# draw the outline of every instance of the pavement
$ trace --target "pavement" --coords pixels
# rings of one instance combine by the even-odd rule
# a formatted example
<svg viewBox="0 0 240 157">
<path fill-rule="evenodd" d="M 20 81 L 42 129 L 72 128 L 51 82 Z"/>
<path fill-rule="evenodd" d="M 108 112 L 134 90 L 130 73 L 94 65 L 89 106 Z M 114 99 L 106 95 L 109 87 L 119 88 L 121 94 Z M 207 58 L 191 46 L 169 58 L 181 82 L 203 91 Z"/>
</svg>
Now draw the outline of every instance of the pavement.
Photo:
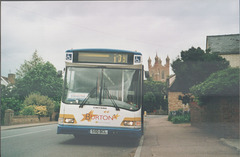
<svg viewBox="0 0 240 157">
<path fill-rule="evenodd" d="M 167 120 L 167 116 L 155 115 L 147 115 L 145 118 L 145 126 L 144 135 L 141 139 L 138 147 L 135 153 L 134 157 L 196 157 L 240 157 L 240 143 L 239 139 L 229 139 L 219 138 L 211 134 L 209 134 L 199 129 L 200 128 L 193 127 L 189 124 L 173 124 Z M 31 127 L 44 125 L 57 124 L 56 120 L 51 122 L 41 123 L 23 124 L 7 126 L 1 126 L 1 130 L 7 130 L 21 128 Z"/>
<path fill-rule="evenodd" d="M 219 138 L 215 135 L 209 133 L 198 128 L 190 126 L 192 124 L 173 124 L 167 120 L 167 116 L 153 115 L 148 115 L 145 118 L 145 132 L 143 137 L 140 141 L 140 144 L 135 153 L 135 157 L 240 157 L 240 150 L 239 146 L 240 144 L 239 139 L 229 139 Z"/>
</svg>

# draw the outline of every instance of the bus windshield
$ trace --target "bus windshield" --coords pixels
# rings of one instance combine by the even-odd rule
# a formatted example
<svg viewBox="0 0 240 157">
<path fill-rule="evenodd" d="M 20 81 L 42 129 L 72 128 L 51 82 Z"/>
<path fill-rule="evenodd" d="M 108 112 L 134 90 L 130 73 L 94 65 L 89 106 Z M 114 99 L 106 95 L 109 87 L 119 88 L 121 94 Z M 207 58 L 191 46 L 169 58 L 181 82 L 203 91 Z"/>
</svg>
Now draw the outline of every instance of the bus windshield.
<svg viewBox="0 0 240 157">
<path fill-rule="evenodd" d="M 63 97 L 63 102 L 67 104 L 86 105 L 107 106 L 111 106 L 124 109 L 131 110 L 139 110 L 140 106 L 139 98 L 141 89 L 139 89 L 141 86 L 141 75 L 140 70 L 130 69 L 118 69 L 96 68 L 89 68 L 71 67 L 67 67 L 66 71 L 65 80 L 64 92 Z"/>
</svg>

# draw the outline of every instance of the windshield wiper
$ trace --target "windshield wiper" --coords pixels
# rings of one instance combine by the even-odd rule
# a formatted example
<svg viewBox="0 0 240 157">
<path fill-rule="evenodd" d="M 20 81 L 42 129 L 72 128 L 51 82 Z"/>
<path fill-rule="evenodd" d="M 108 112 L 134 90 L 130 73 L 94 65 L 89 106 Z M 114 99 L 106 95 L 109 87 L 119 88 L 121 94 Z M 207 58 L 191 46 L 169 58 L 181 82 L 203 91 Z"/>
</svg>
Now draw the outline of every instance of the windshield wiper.
<svg viewBox="0 0 240 157">
<path fill-rule="evenodd" d="M 116 109 L 118 112 L 120 110 L 116 103 L 110 94 L 108 89 L 105 87 L 104 90 L 107 91 L 108 96 Z"/>
<path fill-rule="evenodd" d="M 91 97 L 89 96 L 92 96 L 97 88 L 95 86 L 90 92 L 87 97 L 83 100 L 79 107 L 80 108 L 84 108 L 82 107 L 86 104 L 87 100 Z"/>
</svg>

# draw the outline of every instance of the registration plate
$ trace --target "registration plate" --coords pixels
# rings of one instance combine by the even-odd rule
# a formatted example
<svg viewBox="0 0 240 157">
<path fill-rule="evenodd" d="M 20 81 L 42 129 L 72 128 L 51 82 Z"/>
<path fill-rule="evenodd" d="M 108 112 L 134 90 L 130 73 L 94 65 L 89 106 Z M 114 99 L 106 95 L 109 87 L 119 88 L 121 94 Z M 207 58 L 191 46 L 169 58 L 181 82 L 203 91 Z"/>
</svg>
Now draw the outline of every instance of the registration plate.
<svg viewBox="0 0 240 157">
<path fill-rule="evenodd" d="M 108 134 L 108 130 L 94 129 L 90 129 L 90 134 L 96 134 L 107 135 Z"/>
</svg>

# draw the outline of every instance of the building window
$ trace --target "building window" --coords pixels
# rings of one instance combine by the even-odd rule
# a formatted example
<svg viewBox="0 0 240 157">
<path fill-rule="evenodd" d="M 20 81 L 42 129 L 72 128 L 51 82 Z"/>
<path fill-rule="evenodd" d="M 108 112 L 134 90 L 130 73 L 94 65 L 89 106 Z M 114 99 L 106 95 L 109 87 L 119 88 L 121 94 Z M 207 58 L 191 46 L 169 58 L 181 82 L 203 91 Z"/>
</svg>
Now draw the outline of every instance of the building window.
<svg viewBox="0 0 240 157">
<path fill-rule="evenodd" d="M 163 70 L 162 73 L 162 79 L 165 79 L 165 75 Z"/>
</svg>

